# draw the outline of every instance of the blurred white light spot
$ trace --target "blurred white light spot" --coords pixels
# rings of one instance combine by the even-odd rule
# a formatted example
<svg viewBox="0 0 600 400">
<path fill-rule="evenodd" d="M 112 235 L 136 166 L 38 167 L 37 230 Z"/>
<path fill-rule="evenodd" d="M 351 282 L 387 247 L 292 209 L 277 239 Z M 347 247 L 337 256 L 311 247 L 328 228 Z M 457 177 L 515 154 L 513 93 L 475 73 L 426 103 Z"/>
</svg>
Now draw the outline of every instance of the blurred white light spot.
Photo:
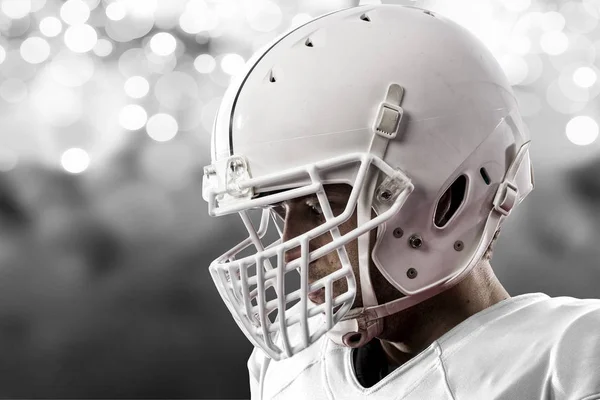
<svg viewBox="0 0 600 400">
<path fill-rule="evenodd" d="M 597 12 L 593 15 L 591 15 L 581 1 L 569 1 L 567 2 L 562 2 L 559 12 L 564 16 L 567 28 L 572 32 L 579 33 L 588 33 L 594 30 L 598 24 L 598 16 Z"/>
<path fill-rule="evenodd" d="M 12 78 L 4 80 L 0 86 L 0 96 L 6 101 L 10 103 L 18 103 L 26 99 L 27 95 L 27 87 L 22 80 Z"/>
<path fill-rule="evenodd" d="M 505 8 L 510 11 L 515 12 L 521 12 L 527 10 L 531 5 L 531 0 L 502 0 L 502 2 Z"/>
<path fill-rule="evenodd" d="M 1 8 L 5 15 L 13 19 L 19 19 L 24 17 L 30 13 L 31 9 L 31 0 L 3 0 L 1 3 Z"/>
<path fill-rule="evenodd" d="M 140 76 L 131 76 L 125 83 L 124 89 L 127 95 L 133 98 L 137 99 L 146 96 L 149 91 L 149 83 L 144 77 Z"/>
<path fill-rule="evenodd" d="M 41 122 L 52 126 L 61 127 L 69 126 L 81 117 L 83 103 L 81 93 L 69 87 L 62 86 L 49 76 L 49 70 L 45 69 L 37 76 L 31 89 L 31 102 L 36 112 L 34 118 L 39 118 Z"/>
<path fill-rule="evenodd" d="M 46 17 L 40 21 L 39 28 L 42 34 L 48 37 L 54 37 L 58 35 L 62 30 L 62 23 L 58 18 L 54 17 Z"/>
<path fill-rule="evenodd" d="M 193 0 L 189 2 L 185 12 L 179 17 L 179 24 L 182 30 L 190 34 L 195 34 L 204 31 L 210 31 L 218 27 L 220 22 L 219 15 L 206 6 L 206 4 L 202 1 L 195 1 Z"/>
<path fill-rule="evenodd" d="M 116 2 L 111 3 L 106 6 L 106 16 L 111 20 L 115 21 L 119 21 L 126 17 L 126 8 L 119 2 L 114 1 Z"/>
<path fill-rule="evenodd" d="M 83 2 L 87 5 L 90 10 L 95 10 L 100 2 L 100 0 L 83 0 Z"/>
<path fill-rule="evenodd" d="M 216 66 L 216 62 L 214 58 L 209 54 L 200 54 L 194 61 L 194 66 L 197 71 L 204 74 L 210 73 L 214 70 Z"/>
<path fill-rule="evenodd" d="M 72 148 L 65 151 L 62 155 L 61 160 L 61 164 L 64 169 L 68 172 L 76 174 L 80 173 L 84 171 L 89 167 L 90 163 L 90 158 L 88 154 L 85 150 L 78 148 Z"/>
<path fill-rule="evenodd" d="M 248 2 L 246 9 L 248 23 L 252 29 L 261 32 L 269 32 L 275 30 L 281 23 L 283 15 L 279 6 L 275 3 L 269 0 L 257 0 Z"/>
<path fill-rule="evenodd" d="M 119 122 L 122 127 L 128 130 L 134 131 L 142 128 L 146 124 L 147 118 L 147 114 L 144 108 L 138 105 L 131 104 L 125 106 L 121 111 L 119 117 Z"/>
<path fill-rule="evenodd" d="M 528 37 L 524 36 L 512 36 L 509 40 L 508 45 L 511 51 L 515 53 L 523 55 L 528 53 L 531 48 L 531 41 Z"/>
<path fill-rule="evenodd" d="M 558 12 L 554 11 L 550 11 L 543 14 L 543 20 L 542 18 L 541 28 L 545 31 L 561 31 L 564 29 L 566 22 L 564 16 Z"/>
<path fill-rule="evenodd" d="M 221 61 L 221 67 L 225 73 L 231 75 L 235 75 L 243 69 L 245 62 L 243 58 L 239 54 L 231 53 L 233 54 L 228 54 L 223 57 Z"/>
<path fill-rule="evenodd" d="M 230 1 L 220 0 L 220 2 L 215 5 L 215 10 L 217 14 L 221 17 L 226 18 L 230 18 L 234 17 L 238 13 L 239 9 L 236 1 Z"/>
<path fill-rule="evenodd" d="M 36 12 L 41 10 L 46 4 L 46 0 L 32 0 L 31 3 L 31 12 Z"/>
<path fill-rule="evenodd" d="M 79 0 L 67 0 L 62 6 L 60 10 L 60 16 L 67 24 L 72 25 L 77 25 L 85 23 L 88 19 L 90 15 L 90 9 L 83 1 Z"/>
<path fill-rule="evenodd" d="M 13 169 L 17 164 L 18 160 L 18 156 L 16 152 L 10 151 L 5 148 L 0 148 L 0 171 L 7 172 Z"/>
<path fill-rule="evenodd" d="M 508 78 L 510 85 L 517 85 L 523 82 L 527 78 L 529 70 L 527 64 L 523 58 L 519 56 L 515 55 L 506 55 L 499 60 L 502 67 Z"/>
<path fill-rule="evenodd" d="M 97 34 L 94 28 L 86 24 L 80 25 L 73 25 L 66 30 L 64 38 L 65 43 L 69 49 L 75 52 L 82 53 L 87 52 L 93 49 L 97 42 Z"/>
<path fill-rule="evenodd" d="M 126 8 L 127 14 L 132 16 L 136 19 L 143 19 L 150 18 L 154 19 L 154 14 L 157 10 L 158 4 L 158 0 L 120 0 Z"/>
<path fill-rule="evenodd" d="M 522 56 L 527 64 L 528 69 L 527 78 L 520 84 L 525 85 L 530 85 L 536 81 L 542 76 L 544 69 L 544 62 L 540 56 L 536 54 L 529 53 L 529 54 Z"/>
<path fill-rule="evenodd" d="M 544 52 L 550 55 L 558 55 L 563 53 L 567 50 L 569 43 L 567 36 L 563 32 L 559 31 L 550 31 L 543 34 L 540 40 L 540 44 Z"/>
<path fill-rule="evenodd" d="M 168 141 L 172 139 L 176 136 L 178 129 L 178 124 L 176 120 L 169 114 L 160 113 L 152 116 L 148 121 L 146 127 L 147 132 L 150 137 L 154 140 L 159 142 L 163 142 Z"/>
<path fill-rule="evenodd" d="M 0 46 L 0 64 L 1 64 L 5 61 L 6 57 L 6 49 L 5 51 L 4 47 Z"/>
<path fill-rule="evenodd" d="M 78 87 L 83 85 L 89 81 L 93 76 L 95 69 L 95 65 L 93 61 L 88 55 L 82 54 L 74 54 L 67 50 L 63 50 L 57 55 L 54 58 L 49 66 L 49 70 L 52 77 L 57 82 L 68 87 Z"/>
<path fill-rule="evenodd" d="M 93 51 L 97 56 L 104 57 L 110 55 L 113 49 L 113 45 L 111 41 L 110 40 L 101 38 L 97 41 L 95 47 L 94 45 Z"/>
<path fill-rule="evenodd" d="M 42 38 L 38 37 L 30 37 L 23 41 L 20 47 L 20 53 L 22 58 L 26 61 L 32 64 L 38 64 L 43 62 L 49 57 L 50 53 L 50 46 L 46 40 Z"/>
<path fill-rule="evenodd" d="M 597 74 L 592 68 L 588 67 L 581 67 L 574 71 L 573 78 L 574 82 L 579 86 L 583 88 L 588 88 L 594 85 L 597 79 Z"/>
<path fill-rule="evenodd" d="M 150 47 L 155 54 L 162 56 L 167 56 L 171 54 L 175 51 L 177 43 L 175 38 L 169 33 L 165 32 L 161 32 L 154 35 L 150 41 Z"/>
<path fill-rule="evenodd" d="M 299 13 L 294 16 L 291 21 L 291 28 L 294 28 L 302 25 L 312 20 L 313 18 L 310 14 L 304 13 Z"/>
<path fill-rule="evenodd" d="M 566 134 L 568 139 L 574 144 L 583 146 L 591 144 L 598 138 L 599 132 L 599 127 L 596 121 L 590 117 L 586 116 L 577 116 L 569 121 L 566 126 Z"/>
</svg>

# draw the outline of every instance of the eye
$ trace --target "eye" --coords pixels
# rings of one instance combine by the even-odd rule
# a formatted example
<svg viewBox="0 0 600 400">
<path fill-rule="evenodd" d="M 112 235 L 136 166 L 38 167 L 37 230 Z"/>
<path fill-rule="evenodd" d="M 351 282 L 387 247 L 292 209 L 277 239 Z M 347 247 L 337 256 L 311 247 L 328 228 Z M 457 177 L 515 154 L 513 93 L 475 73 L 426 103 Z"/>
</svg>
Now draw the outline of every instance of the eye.
<svg viewBox="0 0 600 400">
<path fill-rule="evenodd" d="M 323 211 L 318 201 L 312 201 L 307 203 L 308 207 L 310 208 L 312 212 L 318 216 L 323 216 Z"/>
</svg>

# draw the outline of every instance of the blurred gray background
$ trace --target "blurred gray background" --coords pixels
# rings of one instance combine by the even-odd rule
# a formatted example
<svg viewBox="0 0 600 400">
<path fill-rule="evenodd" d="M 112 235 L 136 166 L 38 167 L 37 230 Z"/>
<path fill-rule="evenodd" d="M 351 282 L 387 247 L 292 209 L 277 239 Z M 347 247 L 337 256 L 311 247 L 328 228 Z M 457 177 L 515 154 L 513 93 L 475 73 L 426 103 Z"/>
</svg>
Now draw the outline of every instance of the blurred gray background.
<svg viewBox="0 0 600 400">
<path fill-rule="evenodd" d="M 358 3 L 347 0 L 0 0 L 0 398 L 244 398 L 249 396 L 245 362 L 252 348 L 230 318 L 206 270 L 212 260 L 244 237 L 239 217 L 209 219 L 201 194 L 202 166 L 209 164 L 210 128 L 225 87 L 253 52 L 280 33 L 315 16 Z M 461 23 L 481 38 L 498 58 L 515 89 L 533 140 L 532 152 L 538 187 L 506 223 L 492 263 L 511 295 L 540 291 L 555 296 L 598 297 L 600 277 L 600 142 L 598 138 L 600 42 L 600 0 L 553 1 L 517 0 L 447 0 L 439 1 L 394 1 L 430 8 Z"/>
</svg>

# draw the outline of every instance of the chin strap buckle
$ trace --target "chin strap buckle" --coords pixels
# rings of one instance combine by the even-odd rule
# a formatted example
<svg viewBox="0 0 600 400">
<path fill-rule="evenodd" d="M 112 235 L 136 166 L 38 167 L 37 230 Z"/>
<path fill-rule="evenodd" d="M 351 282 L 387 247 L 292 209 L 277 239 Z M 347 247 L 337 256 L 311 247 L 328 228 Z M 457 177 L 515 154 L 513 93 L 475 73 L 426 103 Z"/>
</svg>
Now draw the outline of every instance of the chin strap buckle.
<svg viewBox="0 0 600 400">
<path fill-rule="evenodd" d="M 494 208 L 496 211 L 505 216 L 508 216 L 514 207 L 517 203 L 519 198 L 517 186 L 512 183 L 513 182 L 505 181 L 500 184 L 497 192 L 493 202 Z"/>
</svg>

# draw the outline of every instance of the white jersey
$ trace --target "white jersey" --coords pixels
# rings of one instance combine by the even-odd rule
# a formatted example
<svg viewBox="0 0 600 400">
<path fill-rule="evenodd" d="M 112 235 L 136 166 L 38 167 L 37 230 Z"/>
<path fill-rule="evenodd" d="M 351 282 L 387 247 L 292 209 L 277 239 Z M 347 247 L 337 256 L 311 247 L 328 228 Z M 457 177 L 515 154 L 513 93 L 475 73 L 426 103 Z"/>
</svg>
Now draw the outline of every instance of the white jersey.
<svg viewBox="0 0 600 400">
<path fill-rule="evenodd" d="M 600 300 L 583 300 L 567 297 L 552 298 L 544 294 L 527 294 L 505 300 L 470 317 L 431 344 L 428 348 L 369 388 L 363 388 L 359 383 L 353 370 L 351 349 L 339 346 L 324 336 L 312 346 L 292 358 L 277 362 L 271 361 L 266 369 L 263 393 L 263 399 L 321 400 L 340 399 L 395 399 L 512 400 L 561 400 L 600 399 Z M 252 399 L 260 399 L 259 384 L 264 357 L 262 352 L 255 349 L 248 361 Z"/>
</svg>

